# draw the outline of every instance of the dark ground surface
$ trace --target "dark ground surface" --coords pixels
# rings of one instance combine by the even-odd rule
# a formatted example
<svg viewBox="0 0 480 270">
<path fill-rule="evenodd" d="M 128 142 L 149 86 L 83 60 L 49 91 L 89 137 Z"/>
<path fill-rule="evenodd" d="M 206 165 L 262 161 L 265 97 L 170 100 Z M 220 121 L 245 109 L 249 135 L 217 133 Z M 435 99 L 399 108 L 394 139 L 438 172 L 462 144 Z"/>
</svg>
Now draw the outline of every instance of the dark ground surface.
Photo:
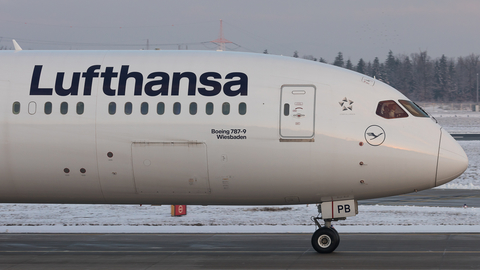
<svg viewBox="0 0 480 270">
<path fill-rule="evenodd" d="M 337 250 L 331 254 L 319 254 L 312 249 L 310 242 L 311 234 L 0 234 L 0 269 L 147 269 L 151 270 L 156 269 L 480 269 L 480 232 L 475 234 L 340 234 L 341 242 Z M 480 207 L 480 190 L 452 190 L 432 189 L 415 193 L 378 199 L 360 201 L 361 204 L 401 205 L 462 207 L 465 203 L 470 207 Z"/>
<path fill-rule="evenodd" d="M 480 269 L 480 234 L 341 234 L 341 242 L 336 252 L 329 254 L 318 254 L 310 246 L 310 234 L 0 234 L 0 269 L 173 269 Z"/>
</svg>

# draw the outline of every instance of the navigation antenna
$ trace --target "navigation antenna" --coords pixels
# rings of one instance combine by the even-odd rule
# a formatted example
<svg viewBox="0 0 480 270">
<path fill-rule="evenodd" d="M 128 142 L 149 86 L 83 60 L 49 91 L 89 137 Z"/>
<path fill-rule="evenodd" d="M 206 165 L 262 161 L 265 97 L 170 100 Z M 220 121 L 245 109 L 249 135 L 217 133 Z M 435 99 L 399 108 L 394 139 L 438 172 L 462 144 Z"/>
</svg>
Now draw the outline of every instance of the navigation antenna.
<svg viewBox="0 0 480 270">
<path fill-rule="evenodd" d="M 211 41 L 212 42 L 217 44 L 218 46 L 217 51 L 225 51 L 226 49 L 225 43 L 234 43 L 224 38 L 223 33 L 223 22 L 224 21 L 220 20 L 220 34 L 218 39 Z"/>
</svg>

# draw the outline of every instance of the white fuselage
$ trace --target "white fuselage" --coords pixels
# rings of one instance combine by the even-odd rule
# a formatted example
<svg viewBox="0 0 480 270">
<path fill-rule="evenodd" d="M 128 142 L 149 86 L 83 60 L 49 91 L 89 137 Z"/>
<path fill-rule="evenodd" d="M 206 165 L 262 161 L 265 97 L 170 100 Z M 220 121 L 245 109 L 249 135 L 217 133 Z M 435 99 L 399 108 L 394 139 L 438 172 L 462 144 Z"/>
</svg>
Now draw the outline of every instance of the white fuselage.
<svg viewBox="0 0 480 270">
<path fill-rule="evenodd" d="M 162 51 L 0 51 L 0 202 L 51 203 L 196 204 L 250 205 L 255 204 L 299 204 L 352 199 L 356 200 L 400 194 L 434 187 L 454 179 L 466 169 L 467 159 L 459 145 L 430 118 L 412 116 L 394 119 L 383 118 L 376 114 L 378 102 L 388 100 L 408 100 L 404 95 L 385 84 L 360 74 L 320 63 L 286 57 L 222 52 Z M 369 131 L 383 139 L 382 143 L 373 143 Z"/>
</svg>

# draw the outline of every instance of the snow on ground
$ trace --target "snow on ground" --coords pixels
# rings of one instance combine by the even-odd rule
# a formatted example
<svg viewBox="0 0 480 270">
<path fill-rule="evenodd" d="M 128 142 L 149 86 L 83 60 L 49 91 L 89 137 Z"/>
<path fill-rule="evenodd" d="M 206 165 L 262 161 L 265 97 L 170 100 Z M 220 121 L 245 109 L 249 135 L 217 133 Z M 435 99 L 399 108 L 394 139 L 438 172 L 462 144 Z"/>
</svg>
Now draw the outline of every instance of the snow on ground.
<svg viewBox="0 0 480 270">
<path fill-rule="evenodd" d="M 310 218 L 317 215 L 317 205 L 277 206 L 188 206 L 188 215 L 180 217 L 171 217 L 170 212 L 170 206 L 107 205 L 70 205 L 2 204 L 0 208 L 2 218 L 0 224 L 0 232 L 7 233 L 34 233 L 38 232 L 57 233 L 312 233 L 315 228 Z M 359 207 L 359 215 L 333 224 L 342 233 L 357 232 L 480 232 L 480 208 L 459 208 L 396 206 L 363 205 Z"/>
<path fill-rule="evenodd" d="M 450 105 L 433 105 L 425 104 L 421 106 L 437 120 L 440 125 L 447 131 L 452 134 L 459 133 L 473 133 L 475 134 L 480 133 L 480 112 L 471 112 L 471 106 L 461 106 L 460 104 Z M 480 189 L 480 173 L 479 169 L 480 159 L 480 141 L 458 141 L 465 151 L 469 159 L 469 165 L 466 171 L 458 178 L 438 188 L 449 189 Z"/>
<path fill-rule="evenodd" d="M 458 107 L 454 109 L 445 109 L 453 107 L 453 105 L 449 106 L 443 105 L 430 105 L 426 104 L 421 106 L 424 109 L 437 120 L 440 125 L 446 130 L 450 133 L 480 133 L 480 112 L 475 112 L 471 111 L 471 106 L 466 106 Z M 457 106 L 461 106 L 458 103 Z"/>
<path fill-rule="evenodd" d="M 309 217 L 318 215 L 316 205 L 255 207 L 249 206 L 188 206 L 188 215 L 180 217 L 170 217 L 170 206 L 108 205 L 86 205 L 0 204 L 0 233 L 33 233 L 37 232 L 60 233 L 257 233 L 312 233 L 315 228 Z M 480 208 L 465 208 L 398 206 L 361 205 L 357 216 L 333 223 L 340 233 L 367 232 L 472 232 L 480 233 Z M 467 109 L 449 110 L 439 106 L 423 106 L 428 110 L 449 133 L 480 133 L 480 113 L 468 111 Z M 480 174 L 478 166 L 480 159 L 480 141 L 460 141 L 469 158 L 469 166 L 465 173 L 457 179 L 440 188 L 449 188 L 480 189 Z"/>
<path fill-rule="evenodd" d="M 456 179 L 437 188 L 446 189 L 480 189 L 480 172 L 479 168 L 480 160 L 480 141 L 459 141 L 459 143 L 465 151 L 467 155 L 469 160 L 469 164 L 467 170 L 460 176 Z"/>
<path fill-rule="evenodd" d="M 469 133 L 475 134 L 480 133 L 480 113 L 477 115 L 443 115 L 435 116 L 435 118 L 441 126 L 443 126 L 449 133 L 453 134 L 457 133 L 464 134 L 462 133 L 471 134 Z"/>
</svg>

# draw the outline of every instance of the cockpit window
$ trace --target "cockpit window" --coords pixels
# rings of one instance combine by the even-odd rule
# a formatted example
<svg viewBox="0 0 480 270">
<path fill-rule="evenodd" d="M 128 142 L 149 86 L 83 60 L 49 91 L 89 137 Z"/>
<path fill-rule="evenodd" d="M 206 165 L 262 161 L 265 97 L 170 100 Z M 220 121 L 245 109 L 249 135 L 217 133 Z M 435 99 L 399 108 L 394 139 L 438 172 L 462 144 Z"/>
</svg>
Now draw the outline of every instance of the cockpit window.
<svg viewBox="0 0 480 270">
<path fill-rule="evenodd" d="M 399 101 L 413 116 L 418 117 L 429 117 L 429 116 L 426 112 L 413 102 L 408 100 L 399 100 Z"/>
<path fill-rule="evenodd" d="M 408 115 L 396 102 L 392 100 L 387 100 L 389 101 L 383 101 L 379 102 L 377 107 L 376 114 L 387 119 L 400 118 L 408 117 Z"/>
</svg>

